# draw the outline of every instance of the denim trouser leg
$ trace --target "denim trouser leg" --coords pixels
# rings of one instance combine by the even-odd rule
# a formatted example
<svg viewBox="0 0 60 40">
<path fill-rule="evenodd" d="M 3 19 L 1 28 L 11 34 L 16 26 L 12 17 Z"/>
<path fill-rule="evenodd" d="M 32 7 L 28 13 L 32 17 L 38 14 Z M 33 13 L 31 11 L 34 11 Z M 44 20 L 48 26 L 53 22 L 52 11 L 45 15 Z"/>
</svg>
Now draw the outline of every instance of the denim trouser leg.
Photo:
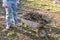
<svg viewBox="0 0 60 40">
<path fill-rule="evenodd" d="M 18 24 L 17 16 L 16 12 L 17 13 L 16 5 L 12 5 L 12 7 L 10 8 L 12 8 L 13 20 L 15 24 Z"/>
<path fill-rule="evenodd" d="M 9 8 L 5 8 L 6 12 L 6 24 L 9 25 L 10 25 L 10 17 Z"/>
</svg>

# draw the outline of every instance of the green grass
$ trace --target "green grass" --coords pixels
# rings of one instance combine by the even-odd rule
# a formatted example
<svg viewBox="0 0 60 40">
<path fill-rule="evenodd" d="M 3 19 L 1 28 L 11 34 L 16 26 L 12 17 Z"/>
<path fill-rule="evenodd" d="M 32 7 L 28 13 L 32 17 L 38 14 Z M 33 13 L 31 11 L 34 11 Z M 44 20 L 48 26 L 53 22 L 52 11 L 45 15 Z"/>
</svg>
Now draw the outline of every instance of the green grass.
<svg viewBox="0 0 60 40">
<path fill-rule="evenodd" d="M 37 8 L 49 9 L 56 11 L 60 11 L 60 5 L 58 4 L 52 4 L 52 1 L 47 0 L 47 1 L 35 0 L 30 0 L 32 1 L 28 0 L 24 2 L 28 3 L 24 5 L 27 6 L 30 8 L 35 8 L 39 7 Z"/>
</svg>

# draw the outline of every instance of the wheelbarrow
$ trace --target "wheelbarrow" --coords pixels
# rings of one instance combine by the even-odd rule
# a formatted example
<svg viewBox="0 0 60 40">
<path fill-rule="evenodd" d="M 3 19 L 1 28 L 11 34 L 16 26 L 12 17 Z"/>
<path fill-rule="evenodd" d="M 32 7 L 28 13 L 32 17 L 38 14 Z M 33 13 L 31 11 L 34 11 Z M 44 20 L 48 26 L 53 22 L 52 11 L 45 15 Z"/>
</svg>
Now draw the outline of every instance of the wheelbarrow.
<svg viewBox="0 0 60 40">
<path fill-rule="evenodd" d="M 33 30 L 36 30 L 36 32 L 38 34 L 39 37 L 45 37 L 47 34 L 46 32 L 45 29 L 41 29 L 41 27 L 43 27 L 45 24 L 37 23 L 37 22 L 35 22 L 22 18 L 21 18 L 22 23 L 24 23 L 28 25 L 28 30 L 34 29 Z M 37 29 L 37 30 L 36 29 Z"/>
<path fill-rule="evenodd" d="M 22 23 L 27 24 L 23 26 L 27 26 L 27 29 L 30 30 L 36 30 L 36 32 L 38 35 L 39 36 L 43 37 L 48 34 L 46 32 L 44 26 L 51 22 L 51 21 L 47 16 L 40 14 L 32 12 L 30 12 L 22 16 L 21 21 Z"/>
</svg>

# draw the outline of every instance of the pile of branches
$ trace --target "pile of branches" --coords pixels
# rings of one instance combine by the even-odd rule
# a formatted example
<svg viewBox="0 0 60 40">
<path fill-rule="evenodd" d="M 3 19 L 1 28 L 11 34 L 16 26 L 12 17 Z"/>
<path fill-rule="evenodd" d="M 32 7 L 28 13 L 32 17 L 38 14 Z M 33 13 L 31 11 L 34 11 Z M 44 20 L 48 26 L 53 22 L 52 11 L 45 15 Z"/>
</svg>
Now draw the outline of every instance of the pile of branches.
<svg viewBox="0 0 60 40">
<path fill-rule="evenodd" d="M 48 18 L 47 20 L 45 19 L 46 17 L 45 18 L 42 16 L 45 16 L 36 12 L 28 12 L 30 13 L 25 13 L 27 14 L 23 15 L 23 18 L 34 22 L 41 23 L 48 23 L 48 20 L 47 22 Z M 50 23 L 50 20 L 49 21 Z"/>
</svg>

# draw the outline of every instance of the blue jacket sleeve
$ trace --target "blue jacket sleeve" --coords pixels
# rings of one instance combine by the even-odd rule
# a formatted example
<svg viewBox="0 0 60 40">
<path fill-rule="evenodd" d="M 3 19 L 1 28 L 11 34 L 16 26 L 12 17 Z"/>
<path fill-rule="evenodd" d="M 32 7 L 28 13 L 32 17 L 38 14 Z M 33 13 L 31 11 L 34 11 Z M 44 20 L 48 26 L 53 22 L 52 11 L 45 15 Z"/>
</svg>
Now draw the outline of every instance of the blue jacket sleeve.
<svg viewBox="0 0 60 40">
<path fill-rule="evenodd" d="M 2 0 L 3 4 L 7 3 L 7 0 Z"/>
</svg>

